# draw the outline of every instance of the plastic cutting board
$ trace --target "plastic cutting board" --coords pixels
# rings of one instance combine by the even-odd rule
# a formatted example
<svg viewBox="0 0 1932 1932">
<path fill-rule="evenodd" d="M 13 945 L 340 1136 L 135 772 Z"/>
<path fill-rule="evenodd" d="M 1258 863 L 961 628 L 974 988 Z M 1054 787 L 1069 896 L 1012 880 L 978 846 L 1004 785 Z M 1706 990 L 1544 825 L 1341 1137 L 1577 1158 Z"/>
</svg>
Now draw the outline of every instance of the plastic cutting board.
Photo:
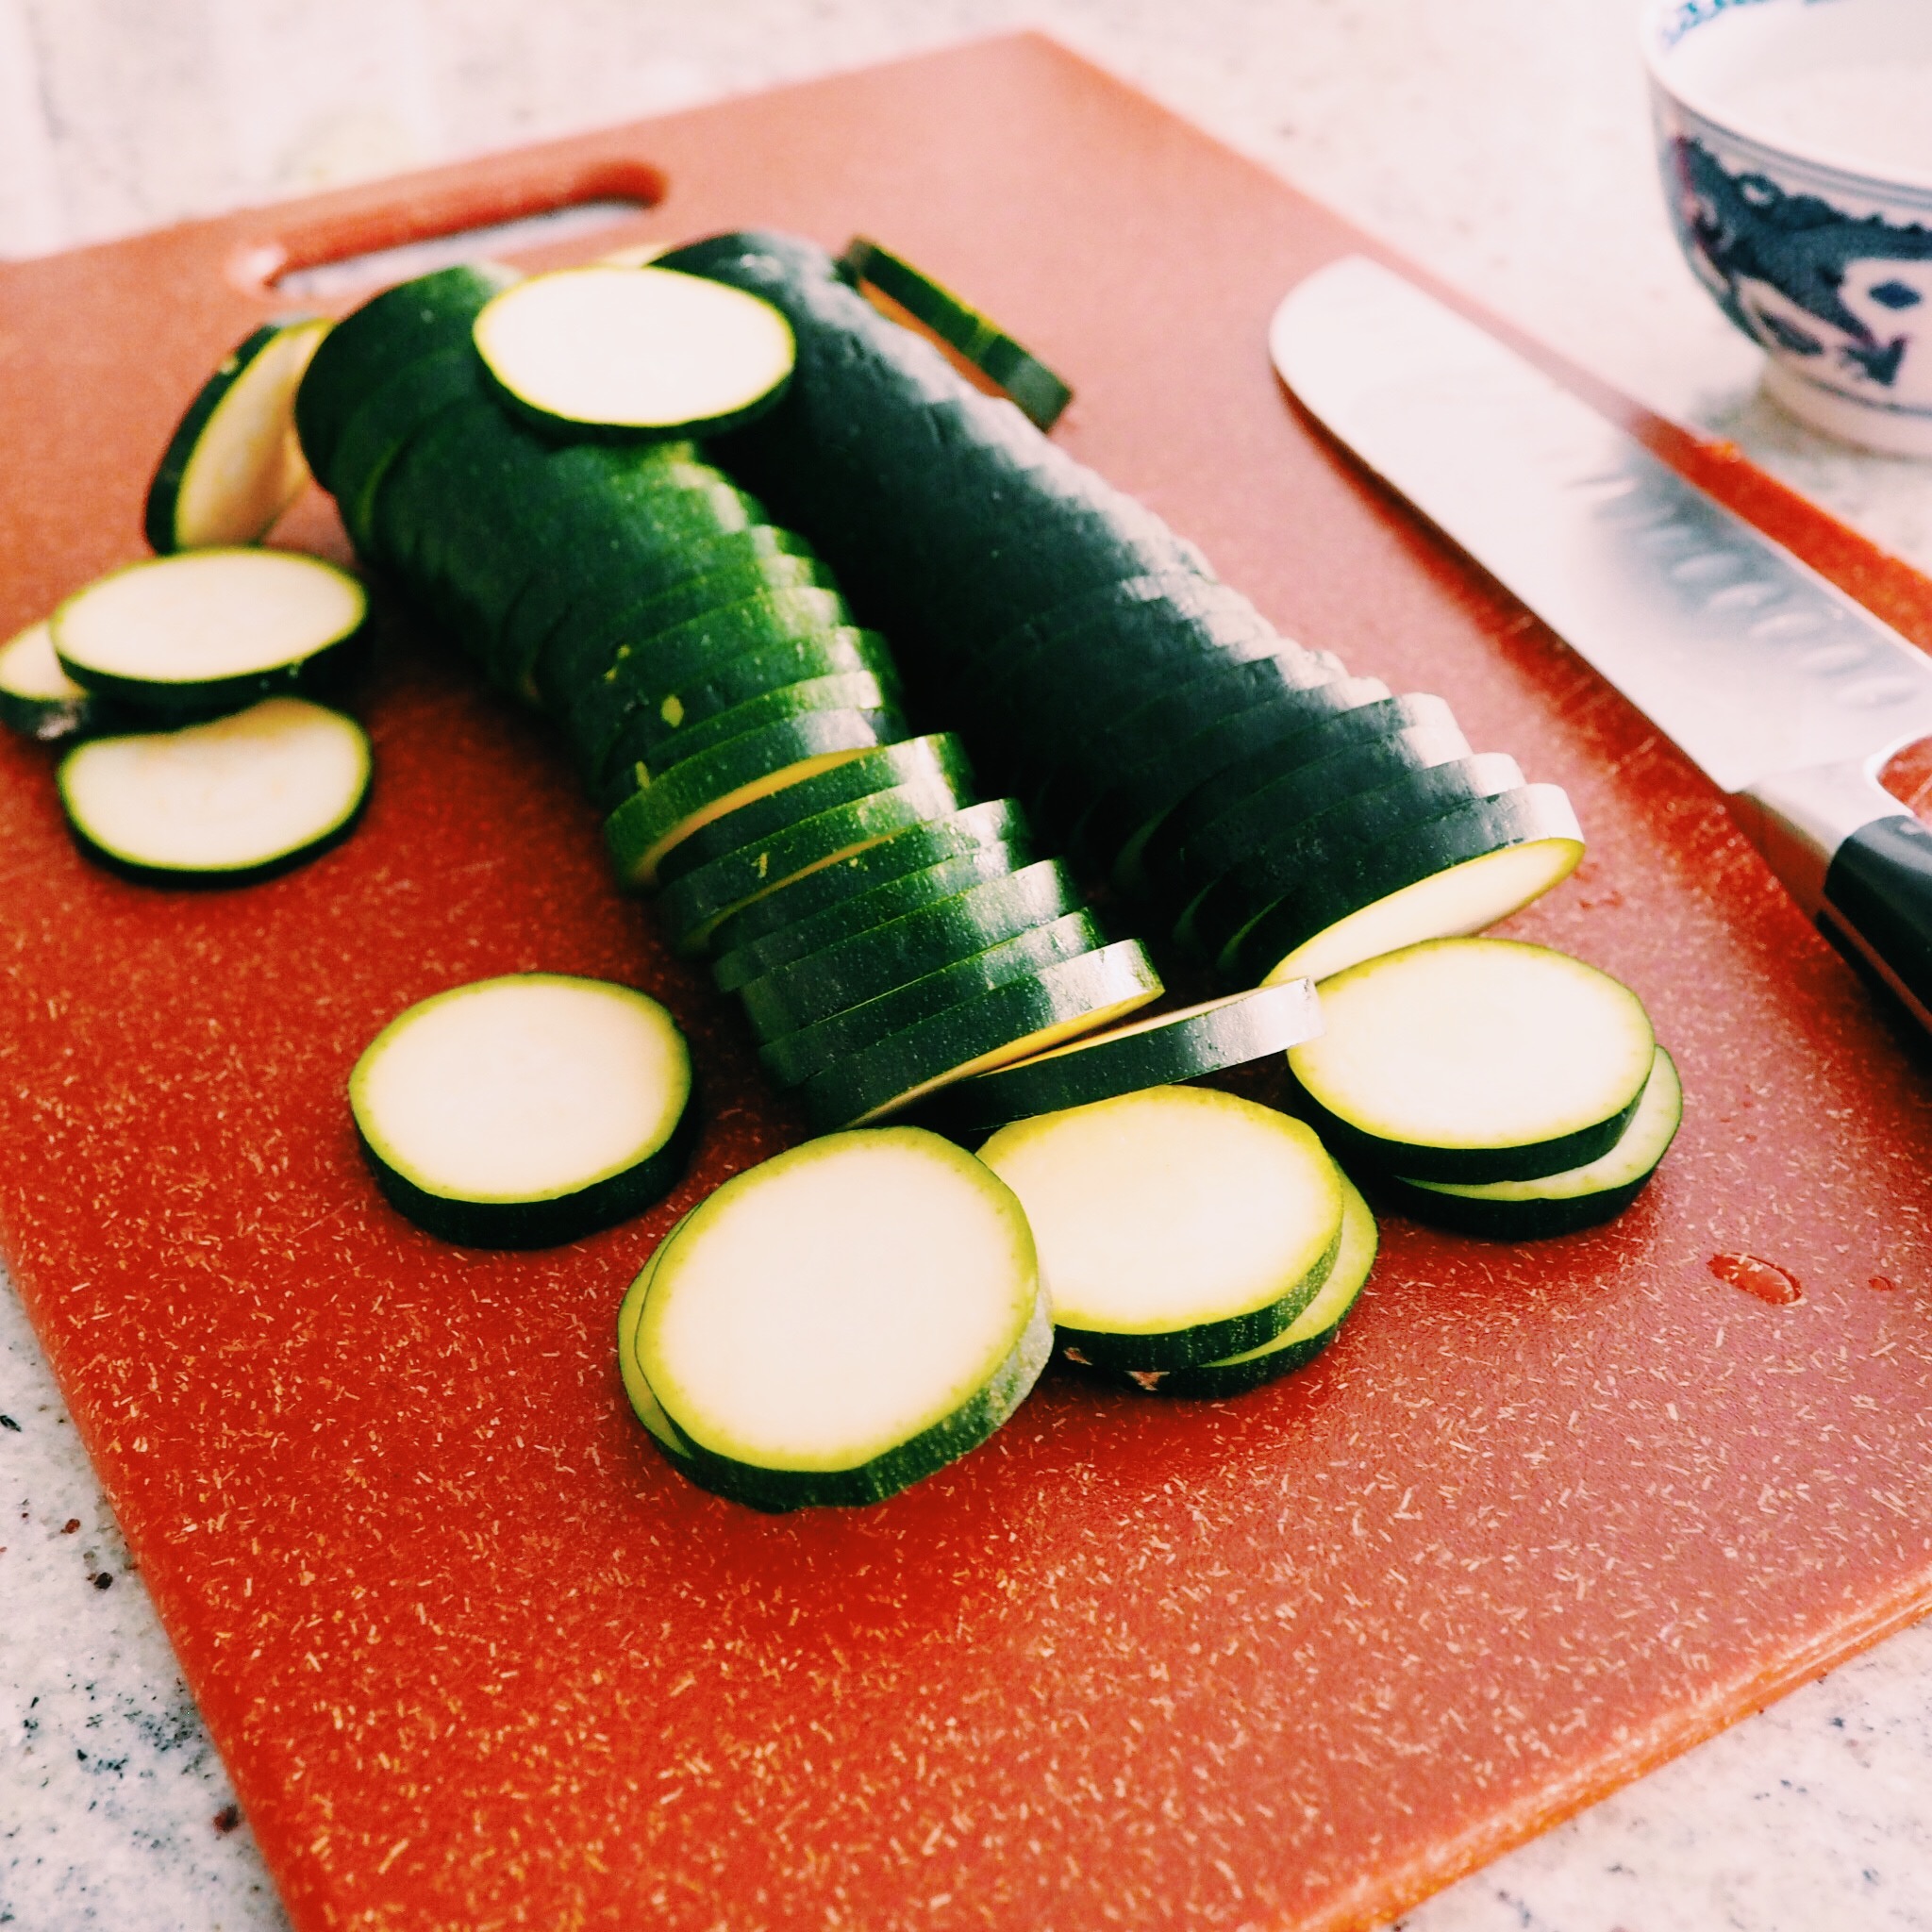
<svg viewBox="0 0 1932 1932">
<path fill-rule="evenodd" d="M 874 1511 L 767 1519 L 699 1493 L 662 1466 L 623 1408 L 608 1338 L 621 1289 L 675 1214 L 800 1128 L 763 1089 L 737 1019 L 607 884 L 596 823 L 535 724 L 474 690 L 449 658 L 395 631 L 366 701 L 380 767 L 365 828 L 325 862 L 247 891 L 164 895 L 91 871 L 65 841 L 42 750 L 0 746 L 0 1239 L 292 1917 L 304 1928 L 864 1928 L 1341 1927 L 1374 1923 L 1932 1605 L 1932 1084 L 1924 1054 L 1780 896 L 1706 785 L 1591 674 L 1322 442 L 1274 386 L 1263 329 L 1288 285 L 1363 239 L 1270 176 L 1046 42 L 998 42 L 441 173 L 0 270 L 0 635 L 140 547 L 139 508 L 152 464 L 187 396 L 274 301 L 266 274 L 598 192 L 658 203 L 597 246 L 752 224 L 881 239 L 973 297 L 1077 386 L 1064 442 L 1154 506 L 1292 634 L 1394 684 L 1443 691 L 1474 741 L 1568 787 L 1593 841 L 1582 873 L 1512 928 L 1577 951 L 1639 988 L 1684 1069 L 1688 1124 L 1656 1188 L 1607 1231 L 1521 1248 L 1445 1240 L 1391 1220 L 1376 1279 L 1341 1341 L 1307 1374 L 1227 1405 L 1141 1401 L 1054 1375 L 987 1450 Z M 532 968 L 624 976 L 659 991 L 692 1032 L 710 1124 L 691 1180 L 645 1221 L 549 1256 L 491 1257 L 439 1246 L 390 1215 L 358 1164 L 341 1089 L 358 1048 L 402 1005 L 468 977 Z M 1592 391 L 1666 454 L 1912 633 L 1932 639 L 1932 588 L 1747 468 Z M 1771 1306 L 1712 1275 L 1717 1253 L 1752 1253 L 1802 1282 L 1802 1301 Z M 294 541 L 341 545 L 320 499 L 297 512 Z"/>
</svg>

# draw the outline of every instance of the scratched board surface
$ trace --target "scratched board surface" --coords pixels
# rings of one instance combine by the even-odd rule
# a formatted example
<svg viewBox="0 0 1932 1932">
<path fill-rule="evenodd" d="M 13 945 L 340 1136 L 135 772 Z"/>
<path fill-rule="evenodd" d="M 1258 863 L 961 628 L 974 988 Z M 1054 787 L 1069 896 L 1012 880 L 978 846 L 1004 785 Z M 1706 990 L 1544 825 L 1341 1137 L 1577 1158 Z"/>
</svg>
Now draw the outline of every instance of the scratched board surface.
<svg viewBox="0 0 1932 1932">
<path fill-rule="evenodd" d="M 607 883 L 596 822 L 534 723 L 478 692 L 437 649 L 392 628 L 362 703 L 380 765 L 366 826 L 314 867 L 244 892 L 165 895 L 90 871 L 65 841 L 41 749 L 0 750 L 0 1240 L 294 1920 L 310 1927 L 1340 1926 L 1371 1924 L 1932 1604 L 1932 1090 L 1924 1057 L 1773 888 L 1707 787 L 1585 668 L 1328 448 L 1274 387 L 1262 336 L 1282 290 L 1361 240 L 1291 191 L 1048 43 L 1024 37 L 739 102 L 530 154 L 0 270 L 0 633 L 139 548 L 139 505 L 155 453 L 206 369 L 274 303 L 264 274 L 596 192 L 655 200 L 629 238 L 675 240 L 745 223 L 883 239 L 987 307 L 1080 391 L 1061 441 L 1164 514 L 1290 632 L 1393 683 L 1447 694 L 1472 739 L 1569 788 L 1593 842 L 1581 874 L 1511 928 L 1577 951 L 1639 988 L 1685 1072 L 1685 1132 L 1651 1193 L 1608 1230 L 1521 1248 L 1446 1240 L 1391 1219 L 1378 1274 L 1342 1341 L 1308 1373 L 1231 1404 L 1160 1403 L 1052 1376 L 986 1450 L 876 1510 L 767 1519 L 699 1493 L 662 1466 L 624 1411 L 608 1337 L 622 1287 L 675 1214 L 725 1174 L 797 1138 L 728 1009 Z M 659 991 L 693 1035 L 708 1126 L 691 1178 L 641 1222 L 549 1255 L 503 1257 L 441 1247 L 387 1212 L 357 1162 L 341 1086 L 360 1045 L 402 1005 L 466 978 L 528 968 L 620 976 Z M 1924 641 L 1932 590 L 1750 471 L 1599 396 L 1657 446 Z M 1803 1285 L 1777 1306 L 1714 1276 L 1716 1254 L 1756 1255 Z M 341 552 L 331 511 L 310 500 L 287 539 Z"/>
</svg>

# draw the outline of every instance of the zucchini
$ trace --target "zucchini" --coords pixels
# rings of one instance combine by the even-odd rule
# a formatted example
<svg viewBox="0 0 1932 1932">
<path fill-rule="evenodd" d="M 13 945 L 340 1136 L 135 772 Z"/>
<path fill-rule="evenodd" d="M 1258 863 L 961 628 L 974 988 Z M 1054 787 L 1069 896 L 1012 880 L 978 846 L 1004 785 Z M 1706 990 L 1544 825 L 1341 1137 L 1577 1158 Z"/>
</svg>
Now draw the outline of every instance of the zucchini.
<svg viewBox="0 0 1932 1932">
<path fill-rule="evenodd" d="M 623 774 L 613 805 L 630 792 L 652 782 L 672 768 L 732 740 L 777 724 L 826 710 L 859 710 L 891 726 L 896 738 L 910 734 L 887 685 L 872 672 L 846 672 L 790 682 L 745 697 L 738 704 L 662 733 L 656 741 L 647 762 L 642 757 L 620 768 Z"/>
<path fill-rule="evenodd" d="M 666 887 L 723 858 L 732 862 L 711 877 L 715 886 L 729 876 L 745 886 L 744 898 L 783 877 L 775 849 L 780 834 L 795 830 L 803 843 L 806 820 L 885 790 L 916 786 L 941 813 L 971 802 L 973 772 L 963 748 L 952 734 L 929 734 L 860 754 L 845 763 L 812 775 L 780 796 L 763 797 L 741 806 L 683 840 L 664 857 L 659 879 Z"/>
<path fill-rule="evenodd" d="M 983 880 L 959 892 L 855 931 L 819 950 L 779 964 L 736 989 L 761 1041 L 792 1031 L 937 972 L 1033 926 L 1044 924 L 1082 908 L 1081 893 L 1064 866 L 1057 860 L 1041 860 Z"/>
<path fill-rule="evenodd" d="M 683 1225 L 688 1214 L 673 1225 L 633 1279 L 620 1304 L 616 1324 L 617 1354 L 621 1383 L 633 1413 L 668 1457 L 677 1461 L 689 1461 L 691 1452 L 653 1393 L 636 1357 L 636 1339 L 643 1307 L 660 1259 L 672 1239 Z"/>
<path fill-rule="evenodd" d="M 776 968 L 886 924 L 908 913 L 955 897 L 988 880 L 1009 875 L 1031 861 L 1027 849 L 992 841 L 976 844 L 916 871 L 902 873 L 734 950 L 720 950 L 713 963 L 713 979 L 721 991 L 730 991 Z"/>
<path fill-rule="evenodd" d="M 775 1036 L 759 1048 L 760 1064 L 778 1086 L 794 1089 L 849 1058 L 896 1034 L 905 1033 L 1016 979 L 1106 947 L 1106 937 L 1091 912 L 1078 911 L 1024 930 L 978 953 L 798 1029 Z"/>
<path fill-rule="evenodd" d="M 358 578 L 318 558 L 298 553 L 246 548 L 207 548 L 138 562 L 98 578 L 62 602 L 49 622 L 61 671 L 88 691 L 149 710 L 181 715 L 223 709 L 279 691 L 317 688 L 341 662 L 368 615 L 367 595 Z"/>
<path fill-rule="evenodd" d="M 325 319 L 300 317 L 261 325 L 226 356 L 195 397 L 166 446 L 145 499 L 142 527 L 156 553 L 251 543 L 260 540 L 293 501 L 310 476 L 292 425 L 294 396 L 308 366 L 332 325 Z"/>
<path fill-rule="evenodd" d="M 492 295 L 518 279 L 517 272 L 496 263 L 461 263 L 381 291 L 331 328 L 309 360 L 294 396 L 293 420 L 301 448 L 312 474 L 331 490 L 336 450 L 348 420 L 375 389 L 406 364 L 436 350 L 467 344 L 475 318 Z"/>
<path fill-rule="evenodd" d="M 898 1112 L 951 1081 L 1019 1058 L 1113 1023 L 1161 995 L 1162 982 L 1138 941 L 1124 941 L 1054 962 L 1003 982 L 983 993 L 886 1038 L 806 1079 L 797 1091 L 818 1127 L 863 1125 Z"/>
<path fill-rule="evenodd" d="M 1041 430 L 1050 430 L 1074 396 L 1070 387 L 1024 348 L 952 292 L 867 238 L 857 237 L 849 244 L 839 265 L 851 279 L 867 281 L 931 330 L 997 385 Z"/>
<path fill-rule="evenodd" d="M 1214 1089 L 1167 1085 L 1027 1120 L 1002 1128 L 980 1148 L 980 1158 L 1011 1188 L 1024 1207 L 1052 1291 L 1058 1341 L 1091 1363 L 1155 1371 L 1213 1361 L 1275 1340 L 1314 1299 L 1338 1255 L 1343 1217 L 1342 1182 L 1335 1164 L 1306 1123 Z"/>
<path fill-rule="evenodd" d="M 1278 1337 L 1255 1348 L 1208 1362 L 1174 1369 L 1118 1371 L 1122 1379 L 1145 1391 L 1182 1397 L 1223 1399 L 1248 1392 L 1310 1362 L 1332 1343 L 1372 1274 L 1379 1243 L 1376 1224 L 1368 1204 L 1345 1175 L 1340 1175 L 1343 1200 L 1341 1231 L 1336 1257 L 1313 1299 Z"/>
<path fill-rule="evenodd" d="M 965 1143 L 976 1142 L 1012 1122 L 1111 1099 L 1147 1088 L 1183 1083 L 1286 1051 L 1321 1032 L 1321 1009 L 1311 983 L 1304 980 L 1243 991 L 1128 1024 L 951 1086 L 936 1097 L 924 1122 Z"/>
<path fill-rule="evenodd" d="M 906 1128 L 814 1140 L 730 1178 L 697 1208 L 656 1256 L 634 1337 L 636 1369 L 686 1455 L 674 1464 L 699 1485 L 764 1510 L 869 1504 L 898 1492 L 982 1443 L 1016 1408 L 1041 1374 L 1051 1349 L 1051 1319 L 1026 1217 L 1009 1191 L 979 1162 L 938 1137 Z"/>
<path fill-rule="evenodd" d="M 629 794 L 607 818 L 604 834 L 614 865 L 625 885 L 655 887 L 663 856 L 693 834 L 745 805 L 781 791 L 874 748 L 898 734 L 897 721 L 860 711 L 812 712 L 745 735 L 678 765 Z"/>
<path fill-rule="evenodd" d="M 88 723 L 92 701 L 88 691 L 66 675 L 55 651 L 50 624 L 45 619 L 27 627 L 0 646 L 0 723 L 18 732 L 46 741 L 73 736 Z"/>
<path fill-rule="evenodd" d="M 221 718 L 158 731 L 92 738 L 66 753 L 58 770 L 58 793 L 74 837 L 86 856 L 125 876 L 148 883 L 225 886 L 272 877 L 317 857 L 349 836 L 367 800 L 372 768 L 369 741 L 358 724 L 340 712 L 297 698 L 276 697 Z"/>
<path fill-rule="evenodd" d="M 525 1248 L 560 1244 L 628 1219 L 663 1196 L 682 1173 L 691 1138 L 690 1055 L 683 1036 L 666 1008 L 641 992 L 611 982 L 545 974 L 519 974 L 458 987 L 414 1005 L 382 1028 L 357 1061 L 347 1091 L 358 1140 L 383 1194 L 404 1217 L 441 1239 L 472 1247 Z"/>
<path fill-rule="evenodd" d="M 1649 1020 L 1638 996 L 1609 975 L 1555 950 L 1516 941 L 1463 938 L 1426 941 L 1372 958 L 1323 982 L 1324 1033 L 1287 1055 L 1303 1112 L 1341 1153 L 1413 1180 L 1482 1183 L 1536 1179 L 1595 1161 L 1611 1150 L 1624 1131 L 1653 1072 L 1656 1046 Z"/>
<path fill-rule="evenodd" d="M 795 353 L 791 328 L 774 306 L 736 289 L 659 267 L 625 268 L 593 265 L 537 275 L 502 292 L 476 316 L 473 334 L 480 358 L 503 399 L 516 414 L 546 433 L 565 437 L 602 433 L 648 438 L 717 435 L 747 421 L 776 402 L 791 375 Z"/>
<path fill-rule="evenodd" d="M 1524 775 L 1514 759 L 1500 754 L 1481 754 L 1409 769 L 1374 789 L 1338 797 L 1321 810 L 1252 841 L 1256 846 L 1190 903 L 1176 927 L 1176 938 L 1202 948 L 1206 957 L 1224 958 L 1235 940 L 1309 876 L 1330 873 L 1346 853 L 1410 833 L 1425 838 L 1428 823 L 1474 801 L 1490 799 L 1522 788 Z"/>
<path fill-rule="evenodd" d="M 1583 836 L 1565 794 L 1553 785 L 1532 785 L 1461 807 L 1374 846 L 1349 853 L 1268 911 L 1236 941 L 1224 969 L 1249 983 L 1304 976 L 1320 981 L 1359 961 L 1426 940 L 1476 933 L 1531 902 L 1573 872 L 1583 855 Z"/>
<path fill-rule="evenodd" d="M 997 799 L 936 814 L 916 810 L 885 819 L 876 808 L 900 794 L 887 791 L 842 811 L 866 814 L 862 824 L 844 822 L 821 843 L 820 854 L 829 845 L 836 854 L 794 874 L 717 924 L 711 943 L 717 956 L 752 947 L 764 939 L 884 883 L 980 847 L 1003 844 L 1024 861 L 1034 856 L 1024 814 L 1012 800 Z"/>
<path fill-rule="evenodd" d="M 1553 1237 L 1597 1225 L 1623 1212 L 1648 1183 L 1675 1137 L 1682 1116 L 1682 1091 L 1676 1069 L 1669 1054 L 1659 1046 L 1641 1097 L 1614 1146 L 1594 1160 L 1540 1178 L 1476 1184 L 1392 1178 L 1384 1181 L 1393 1201 L 1415 1218 L 1466 1233 L 1510 1241 Z"/>
</svg>

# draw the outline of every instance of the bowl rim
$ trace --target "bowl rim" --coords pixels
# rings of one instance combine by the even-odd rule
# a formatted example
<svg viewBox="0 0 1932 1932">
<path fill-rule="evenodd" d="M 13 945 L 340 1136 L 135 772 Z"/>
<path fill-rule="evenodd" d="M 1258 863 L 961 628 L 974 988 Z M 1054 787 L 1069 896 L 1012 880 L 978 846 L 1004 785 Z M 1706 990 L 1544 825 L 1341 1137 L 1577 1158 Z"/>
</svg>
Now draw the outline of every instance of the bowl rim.
<svg viewBox="0 0 1932 1932">
<path fill-rule="evenodd" d="M 1669 71 L 1674 51 L 1690 33 L 1744 7 L 1780 4 L 1780 0 L 1645 0 L 1638 21 L 1639 47 L 1651 86 L 1674 106 L 1738 141 L 1803 168 L 1832 174 L 1863 190 L 1871 199 L 1898 193 L 1914 202 L 1932 201 L 1932 168 L 1876 173 L 1872 163 L 1827 144 L 1800 146 L 1784 136 L 1754 124 L 1750 116 L 1720 104 Z M 1672 35 L 1668 30 L 1678 22 L 1682 25 Z"/>
</svg>

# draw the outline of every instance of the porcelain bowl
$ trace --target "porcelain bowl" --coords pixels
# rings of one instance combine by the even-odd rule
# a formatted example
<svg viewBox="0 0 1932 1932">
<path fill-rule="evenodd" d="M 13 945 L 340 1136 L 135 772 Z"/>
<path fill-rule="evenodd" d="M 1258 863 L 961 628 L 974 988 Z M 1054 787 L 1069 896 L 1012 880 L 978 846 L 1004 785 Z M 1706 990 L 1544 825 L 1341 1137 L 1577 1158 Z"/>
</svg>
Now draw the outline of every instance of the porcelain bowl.
<svg viewBox="0 0 1932 1932">
<path fill-rule="evenodd" d="M 1652 0 L 1641 24 L 1662 177 L 1673 224 L 1689 264 L 1732 321 L 1766 351 L 1765 387 L 1795 416 L 1824 432 L 1873 450 L 1932 458 L 1932 0 Z"/>
</svg>

